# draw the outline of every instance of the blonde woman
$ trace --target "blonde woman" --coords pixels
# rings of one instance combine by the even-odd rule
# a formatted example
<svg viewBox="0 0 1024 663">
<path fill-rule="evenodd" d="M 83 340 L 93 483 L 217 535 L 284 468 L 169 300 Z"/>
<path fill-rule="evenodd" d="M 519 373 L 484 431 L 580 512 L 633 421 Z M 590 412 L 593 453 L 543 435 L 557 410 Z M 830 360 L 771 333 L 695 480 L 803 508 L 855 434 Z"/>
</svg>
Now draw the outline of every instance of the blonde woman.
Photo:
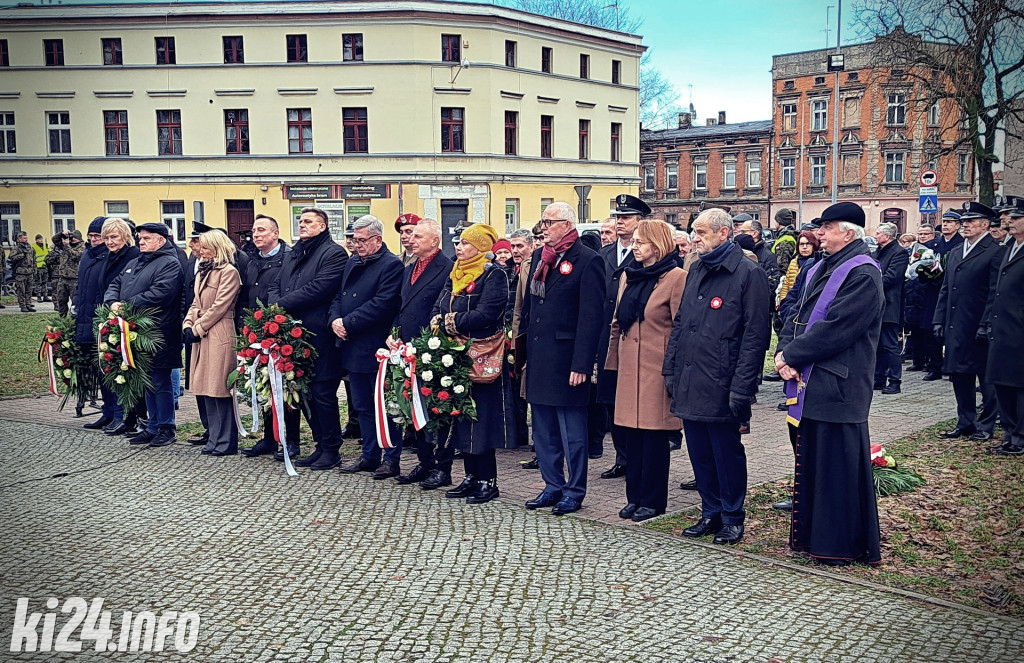
<svg viewBox="0 0 1024 663">
<path fill-rule="evenodd" d="M 196 395 L 200 412 L 208 424 L 209 440 L 201 453 L 216 456 L 224 456 L 237 454 L 238 432 L 234 417 L 232 398 L 226 384 L 227 375 L 237 366 L 233 345 L 235 330 L 233 317 L 235 305 L 241 286 L 240 276 L 233 263 L 236 247 L 222 230 L 210 230 L 199 235 L 198 271 L 194 287 L 195 297 L 183 323 L 183 339 L 191 345 L 191 390 Z"/>
<path fill-rule="evenodd" d="M 619 513 L 620 517 L 638 522 L 663 514 L 667 506 L 670 441 L 669 434 L 682 428 L 682 421 L 672 415 L 662 372 L 666 349 L 685 286 L 687 272 L 677 266 L 677 254 L 671 226 L 661 220 L 641 220 L 634 233 L 631 247 L 636 263 L 625 268 L 620 280 L 615 312 L 611 326 L 606 369 L 617 372 L 616 398 L 614 408 L 614 423 L 620 427 L 628 461 L 626 469 L 626 505 Z"/>
</svg>

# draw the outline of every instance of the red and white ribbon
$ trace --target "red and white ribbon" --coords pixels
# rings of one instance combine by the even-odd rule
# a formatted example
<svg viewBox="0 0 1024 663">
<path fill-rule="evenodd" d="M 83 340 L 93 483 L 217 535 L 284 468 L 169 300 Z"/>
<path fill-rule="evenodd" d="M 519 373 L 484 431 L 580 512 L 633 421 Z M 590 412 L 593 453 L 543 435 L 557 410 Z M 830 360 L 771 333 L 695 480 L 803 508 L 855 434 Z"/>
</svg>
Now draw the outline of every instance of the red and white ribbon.
<svg viewBox="0 0 1024 663">
<path fill-rule="evenodd" d="M 120 348 L 121 350 L 122 361 L 130 367 L 135 369 L 135 361 L 130 344 L 130 323 L 119 316 L 113 320 L 119 331 L 121 338 Z"/>
<path fill-rule="evenodd" d="M 378 445 L 384 449 L 393 449 L 394 446 L 390 437 L 390 427 L 388 423 L 388 416 L 384 389 L 387 373 L 387 367 L 391 357 L 391 351 L 382 348 L 377 351 L 375 355 L 379 363 L 374 392 L 374 416 Z"/>
<path fill-rule="evenodd" d="M 426 426 L 429 419 L 427 412 L 426 406 L 419 388 L 415 350 L 412 344 L 404 344 L 399 348 L 402 358 L 410 369 L 410 400 L 412 419 L 414 429 L 418 431 L 422 429 Z"/>
<path fill-rule="evenodd" d="M 271 419 L 275 437 L 282 446 L 286 473 L 291 477 L 299 476 L 292 463 L 285 437 L 284 410 L 285 406 L 283 376 L 272 357 L 268 364 L 268 373 L 271 395 L 270 401 L 271 411 Z"/>
<path fill-rule="evenodd" d="M 56 372 L 54 361 L 55 361 L 53 344 L 44 340 L 44 351 L 48 368 L 48 391 L 53 395 L 59 397 Z"/>
</svg>

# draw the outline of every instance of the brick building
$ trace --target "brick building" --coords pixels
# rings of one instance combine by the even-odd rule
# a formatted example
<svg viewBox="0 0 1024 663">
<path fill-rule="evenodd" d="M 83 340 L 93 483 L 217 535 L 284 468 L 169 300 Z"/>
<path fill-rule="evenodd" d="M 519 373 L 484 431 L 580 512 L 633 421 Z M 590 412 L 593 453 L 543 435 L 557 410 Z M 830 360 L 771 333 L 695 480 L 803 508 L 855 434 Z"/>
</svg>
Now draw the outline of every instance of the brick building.
<svg viewBox="0 0 1024 663">
<path fill-rule="evenodd" d="M 652 216 L 687 227 L 700 210 L 710 207 L 722 207 L 734 215 L 744 212 L 756 219 L 768 219 L 770 211 L 769 188 L 771 162 L 770 157 L 772 124 L 771 120 L 726 124 L 726 112 L 720 112 L 717 119 L 710 119 L 705 126 L 692 126 L 690 113 L 680 113 L 679 128 L 653 131 L 641 130 L 641 196 L 652 208 Z"/>
<path fill-rule="evenodd" d="M 968 145 L 955 147 L 963 129 L 954 100 L 928 101 L 918 73 L 880 67 L 882 49 L 877 41 L 842 47 L 846 67 L 839 74 L 837 99 L 836 74 L 828 71 L 829 49 L 773 56 L 773 144 L 776 176 L 772 180 L 772 205 L 799 209 L 803 221 L 818 216 L 832 201 L 834 114 L 840 112 L 837 169 L 837 198 L 862 205 L 869 230 L 883 221 L 895 222 L 902 231 L 915 229 L 922 222 L 934 220 L 945 209 L 958 207 L 972 198 L 973 162 Z M 933 214 L 918 212 L 919 176 L 924 168 L 938 172 L 938 206 Z"/>
</svg>

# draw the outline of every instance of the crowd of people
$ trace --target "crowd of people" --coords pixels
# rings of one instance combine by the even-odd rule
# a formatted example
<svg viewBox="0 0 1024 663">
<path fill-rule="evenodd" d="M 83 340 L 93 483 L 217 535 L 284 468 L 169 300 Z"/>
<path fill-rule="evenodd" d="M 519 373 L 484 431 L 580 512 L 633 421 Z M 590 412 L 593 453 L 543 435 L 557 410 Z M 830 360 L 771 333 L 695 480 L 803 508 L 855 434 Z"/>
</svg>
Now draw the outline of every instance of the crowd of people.
<svg viewBox="0 0 1024 663">
<path fill-rule="evenodd" d="M 866 243 L 864 210 L 852 203 L 837 203 L 798 230 L 792 209 L 777 212 L 770 237 L 757 219 L 712 208 L 699 213 L 688 232 L 649 217 L 651 209 L 635 196 L 621 195 L 600 232 L 578 232 L 575 208 L 561 201 L 547 206 L 538 225 L 501 237 L 486 223 L 461 228 L 453 260 L 442 252 L 439 222 L 405 213 L 395 221 L 402 249 L 396 254 L 384 243 L 382 220 L 366 214 L 348 226 L 344 245 L 332 239 L 326 212 L 314 207 L 302 210 L 296 243 L 281 242 L 277 220 L 260 214 L 241 250 L 223 230 L 195 223 L 187 255 L 171 241 L 167 225 L 98 217 L 89 225 L 87 249 L 72 235 L 60 250 L 79 259 L 73 308 L 79 344 L 96 344 L 92 318 L 99 304 L 155 308 L 164 343 L 153 359 L 146 401 L 127 411 L 105 387 L 101 418 L 85 427 L 129 436 L 132 445 L 162 446 L 174 442 L 179 370 L 197 401 L 204 432 L 191 441 L 212 457 L 238 454 L 238 432 L 227 377 L 236 367 L 235 340 L 244 310 L 275 303 L 302 322 L 317 353 L 304 409 L 316 449 L 294 463 L 314 471 L 365 473 L 481 505 L 500 495 L 495 449 L 532 445 L 535 456 L 521 466 L 539 470 L 545 488 L 524 506 L 561 515 L 579 511 L 587 495 L 589 462 L 601 458 L 609 432 L 616 457 L 600 478 L 625 477 L 625 505 L 618 515 L 639 522 L 666 513 L 670 451 L 685 442 L 695 479 L 680 486 L 700 493 L 701 518 L 682 533 L 734 545 L 744 536 L 747 471 L 742 435 L 750 431 L 751 408 L 762 380 L 786 380 L 785 410 L 795 457 L 794 498 L 775 506 L 792 510 L 791 546 L 826 564 L 878 563 L 880 537 L 870 463 L 868 413 L 874 392 L 899 393 L 905 354 L 928 380 L 950 374 L 957 400 L 958 425 L 943 436 L 990 440 L 997 417 L 1007 432 L 994 454 L 1024 455 L 1024 369 L 1017 343 L 1023 331 L 1024 200 L 1012 198 L 996 212 L 976 202 L 944 215 L 941 238 L 924 225 L 912 245 L 900 240 L 895 225 L 883 224 L 876 230 L 877 253 Z M 461 338 L 512 338 L 500 379 L 472 385 L 478 416 L 435 432 L 402 430 L 389 419 L 391 446 L 379 444 L 373 400 L 378 347 L 396 348 L 430 327 Z M 270 424 L 246 456 L 299 457 L 300 410 L 288 409 L 280 441 Z M 343 466 L 340 451 L 345 436 L 359 438 L 359 457 Z M 774 327 L 778 337 L 772 373 L 761 375 Z M 404 474 L 399 463 L 403 446 L 414 447 L 417 464 Z M 465 469 L 461 483 L 453 488 L 452 465 L 460 456 Z M 348 418 L 342 429 L 338 393 L 344 381 Z M 984 405 L 975 408 L 975 385 L 980 385 Z M 1001 243 L 990 231 L 1006 228 Z"/>
</svg>

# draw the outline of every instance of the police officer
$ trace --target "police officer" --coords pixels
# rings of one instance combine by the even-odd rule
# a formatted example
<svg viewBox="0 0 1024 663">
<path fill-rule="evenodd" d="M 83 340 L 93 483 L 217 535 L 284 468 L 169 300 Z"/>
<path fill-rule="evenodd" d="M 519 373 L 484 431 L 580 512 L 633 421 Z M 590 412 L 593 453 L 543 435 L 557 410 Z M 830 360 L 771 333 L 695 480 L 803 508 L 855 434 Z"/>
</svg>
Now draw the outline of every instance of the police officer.
<svg viewBox="0 0 1024 663">
<path fill-rule="evenodd" d="M 1024 336 L 1024 199 L 1016 198 L 1014 209 L 1004 212 L 1009 227 L 1010 239 L 1000 261 L 989 323 L 989 342 L 986 377 L 993 385 L 998 399 L 1004 435 L 1001 445 L 990 450 L 995 454 L 1015 456 L 1024 455 L 1024 354 L 1021 350 L 1021 340 Z"/>
</svg>

